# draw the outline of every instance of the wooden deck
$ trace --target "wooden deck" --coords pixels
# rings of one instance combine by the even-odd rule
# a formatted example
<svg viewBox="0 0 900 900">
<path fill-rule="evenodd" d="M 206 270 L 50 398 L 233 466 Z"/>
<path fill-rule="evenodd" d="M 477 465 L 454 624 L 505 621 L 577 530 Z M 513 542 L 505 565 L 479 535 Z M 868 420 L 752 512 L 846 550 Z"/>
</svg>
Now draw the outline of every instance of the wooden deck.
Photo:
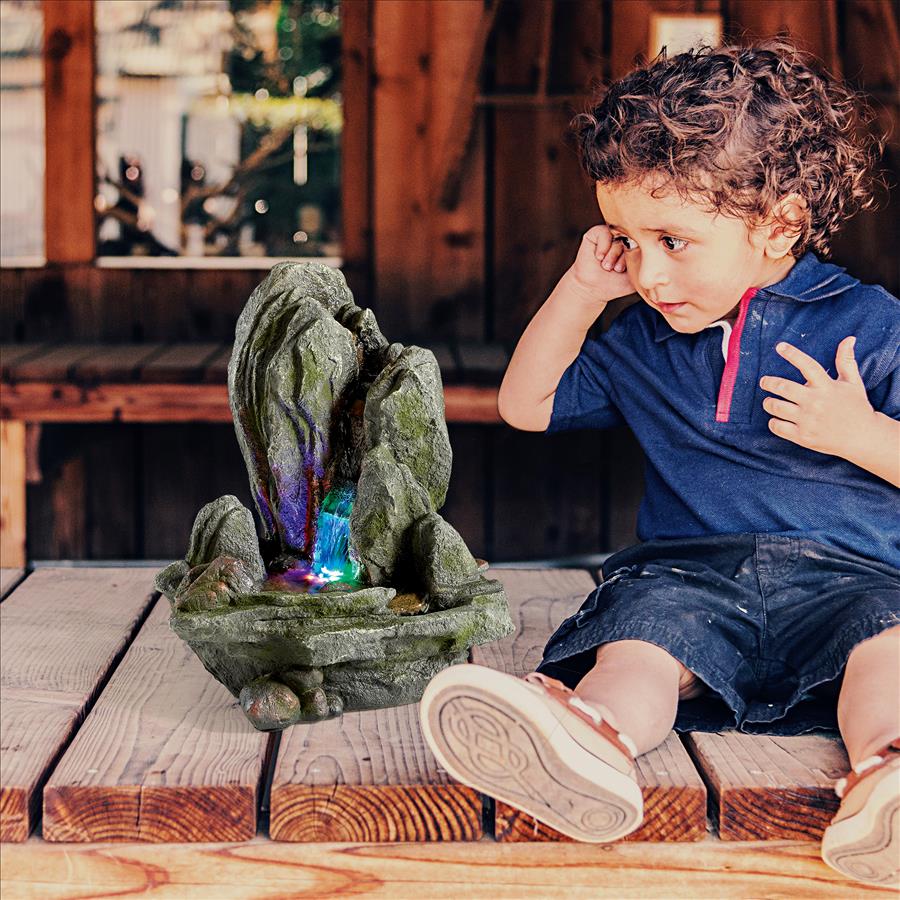
<svg viewBox="0 0 900 900">
<path fill-rule="evenodd" d="M 0 621 L 2 795 L 0 799 L 0 893 L 5 898 L 157 895 L 171 897 L 337 896 L 350 893 L 389 897 L 795 897 L 896 896 L 843 880 L 819 859 L 817 841 L 837 802 L 829 785 L 847 766 L 841 743 L 822 737 L 770 738 L 739 735 L 675 735 L 639 761 L 647 814 L 641 830 L 617 845 L 582 845 L 450 779 L 428 751 L 418 727 L 417 705 L 352 713 L 335 720 L 295 726 L 278 735 L 255 732 L 233 698 L 168 627 L 169 603 L 152 589 L 154 569 L 124 565 L 3 570 Z M 517 633 L 501 642 L 473 649 L 473 661 L 519 673 L 532 669 L 551 630 L 580 604 L 595 582 L 590 572 L 573 569 L 494 569 L 506 588 Z"/>
</svg>

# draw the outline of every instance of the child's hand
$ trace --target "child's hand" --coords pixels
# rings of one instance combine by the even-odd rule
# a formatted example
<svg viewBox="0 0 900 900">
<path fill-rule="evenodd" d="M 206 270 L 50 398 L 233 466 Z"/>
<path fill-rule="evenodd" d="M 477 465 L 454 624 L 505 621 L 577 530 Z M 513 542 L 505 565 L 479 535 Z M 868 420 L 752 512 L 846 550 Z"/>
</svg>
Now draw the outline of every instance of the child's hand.
<svg viewBox="0 0 900 900">
<path fill-rule="evenodd" d="M 595 225 L 584 234 L 574 262 L 570 269 L 575 282 L 593 299 L 604 302 L 635 292 L 626 273 L 626 265 L 621 242 L 613 241 L 609 228 L 605 225 Z"/>
<path fill-rule="evenodd" d="M 865 442 L 875 424 L 876 414 L 868 399 L 854 356 L 855 337 L 846 337 L 839 343 L 836 355 L 837 379 L 832 379 L 817 361 L 793 346 L 783 342 L 776 346 L 776 351 L 798 369 L 806 379 L 805 385 L 778 377 L 765 376 L 759 381 L 762 389 L 786 399 L 765 398 L 762 407 L 774 417 L 769 420 L 769 428 L 775 434 L 806 448 L 848 459 L 856 455 L 861 441 Z"/>
</svg>

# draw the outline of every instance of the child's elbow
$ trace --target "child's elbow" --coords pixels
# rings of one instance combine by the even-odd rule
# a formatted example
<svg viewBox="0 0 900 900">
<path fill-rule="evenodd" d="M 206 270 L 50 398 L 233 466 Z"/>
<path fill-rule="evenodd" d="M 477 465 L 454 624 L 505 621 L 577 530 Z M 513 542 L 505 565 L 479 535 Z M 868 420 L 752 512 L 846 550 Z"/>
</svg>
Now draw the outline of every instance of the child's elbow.
<svg viewBox="0 0 900 900">
<path fill-rule="evenodd" d="M 550 417 L 546 401 L 538 406 L 527 410 L 522 409 L 520 404 L 512 403 L 502 390 L 498 394 L 497 406 L 499 414 L 502 420 L 512 427 L 520 430 L 536 432 L 544 432 L 549 424 Z M 552 402 L 552 397 L 548 399 Z"/>
</svg>

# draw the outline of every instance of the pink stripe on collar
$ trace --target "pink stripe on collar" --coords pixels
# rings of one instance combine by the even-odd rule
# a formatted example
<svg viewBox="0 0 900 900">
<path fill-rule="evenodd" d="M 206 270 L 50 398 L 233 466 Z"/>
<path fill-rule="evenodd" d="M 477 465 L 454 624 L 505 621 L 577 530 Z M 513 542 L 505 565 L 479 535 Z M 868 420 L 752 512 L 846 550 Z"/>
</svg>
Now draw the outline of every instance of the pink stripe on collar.
<svg viewBox="0 0 900 900">
<path fill-rule="evenodd" d="M 741 298 L 738 317 L 729 339 L 727 360 L 721 381 L 716 411 L 716 422 L 729 422 L 731 405 L 739 367 L 739 353 L 740 341 L 750 302 L 758 290 L 756 286 L 747 290 Z"/>
</svg>

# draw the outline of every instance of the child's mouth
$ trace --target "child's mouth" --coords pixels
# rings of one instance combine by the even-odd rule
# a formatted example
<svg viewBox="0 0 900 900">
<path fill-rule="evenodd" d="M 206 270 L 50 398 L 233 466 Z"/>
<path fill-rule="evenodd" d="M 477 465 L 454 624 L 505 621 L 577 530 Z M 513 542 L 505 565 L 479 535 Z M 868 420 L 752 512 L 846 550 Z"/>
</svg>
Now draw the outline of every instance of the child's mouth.
<svg viewBox="0 0 900 900">
<path fill-rule="evenodd" d="M 662 312 L 667 313 L 672 313 L 680 309 L 687 304 L 683 302 L 679 302 L 677 303 L 660 303 L 658 304 Z"/>
</svg>

